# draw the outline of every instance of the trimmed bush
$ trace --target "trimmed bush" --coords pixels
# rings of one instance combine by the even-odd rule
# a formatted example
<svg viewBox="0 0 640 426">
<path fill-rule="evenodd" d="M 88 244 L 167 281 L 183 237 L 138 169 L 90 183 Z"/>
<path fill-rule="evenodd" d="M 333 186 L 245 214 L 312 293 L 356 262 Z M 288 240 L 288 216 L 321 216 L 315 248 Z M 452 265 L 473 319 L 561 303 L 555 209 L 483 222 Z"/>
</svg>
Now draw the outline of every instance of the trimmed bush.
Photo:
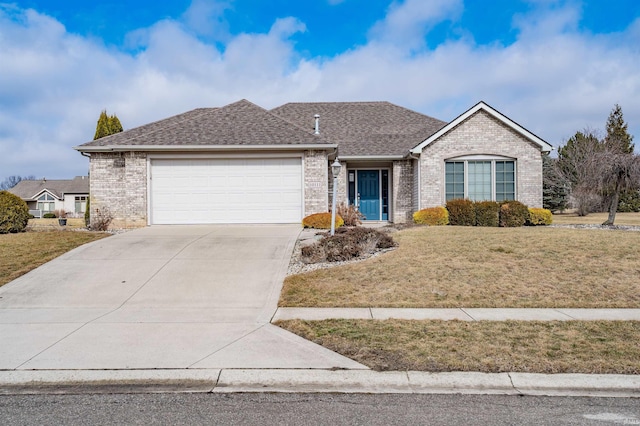
<svg viewBox="0 0 640 426">
<path fill-rule="evenodd" d="M 56 214 L 54 213 L 44 213 L 42 217 L 46 219 L 51 219 L 56 218 Z"/>
<path fill-rule="evenodd" d="M 517 201 L 509 201 L 504 203 L 500 207 L 500 214 L 499 219 L 501 227 L 519 227 L 524 226 L 529 218 L 529 210 L 527 206 Z"/>
<path fill-rule="evenodd" d="M 345 226 L 357 226 L 361 224 L 364 217 L 364 215 L 353 205 L 346 206 L 345 203 L 340 203 L 336 210 L 336 214 L 340 216 L 343 220 Z"/>
<path fill-rule="evenodd" d="M 7 191 L 0 191 L 0 234 L 23 232 L 28 224 L 29 216 L 29 210 L 27 204 L 19 197 Z"/>
<path fill-rule="evenodd" d="M 552 214 L 550 210 L 541 208 L 529 208 L 529 218 L 526 224 L 532 226 L 545 225 L 552 225 Z"/>
<path fill-rule="evenodd" d="M 321 240 L 308 246 L 302 247 L 301 252 L 301 258 L 304 263 L 334 262 L 350 260 L 366 254 L 371 254 L 380 249 L 390 248 L 395 246 L 393 239 L 387 234 L 371 228 L 359 227 L 351 227 L 338 229 L 333 237 L 328 235 Z"/>
<path fill-rule="evenodd" d="M 447 210 L 441 206 L 436 207 L 428 208 L 417 211 L 413 214 L 413 219 L 416 224 L 423 224 L 431 226 L 435 226 L 446 225 L 449 223 L 449 215 Z"/>
<path fill-rule="evenodd" d="M 463 226 L 474 226 L 476 223 L 476 217 L 474 203 L 468 199 L 456 199 L 447 201 L 446 206 L 448 212 L 450 225 Z"/>
<path fill-rule="evenodd" d="M 499 227 L 499 215 L 500 207 L 499 203 L 491 201 L 481 201 L 479 202 L 475 202 L 474 204 L 476 216 L 476 225 L 486 227 Z"/>
<path fill-rule="evenodd" d="M 90 227 L 90 197 L 87 197 L 86 203 L 86 207 L 84 215 L 85 226 L 88 228 Z"/>
<path fill-rule="evenodd" d="M 326 212 L 324 213 L 319 213 L 313 214 L 308 216 L 303 219 L 302 224 L 305 228 L 324 229 L 331 229 L 331 216 L 332 216 L 330 212 Z M 336 213 L 335 220 L 335 228 L 339 228 L 339 227 L 344 225 L 344 221 L 340 215 Z"/>
</svg>

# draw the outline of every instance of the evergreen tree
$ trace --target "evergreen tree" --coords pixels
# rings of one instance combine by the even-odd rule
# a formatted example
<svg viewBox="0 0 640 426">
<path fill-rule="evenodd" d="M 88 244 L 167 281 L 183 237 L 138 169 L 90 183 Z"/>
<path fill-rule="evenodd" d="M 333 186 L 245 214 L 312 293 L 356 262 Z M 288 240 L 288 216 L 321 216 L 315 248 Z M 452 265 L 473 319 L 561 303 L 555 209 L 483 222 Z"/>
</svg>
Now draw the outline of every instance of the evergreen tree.
<svg viewBox="0 0 640 426">
<path fill-rule="evenodd" d="M 103 110 L 101 113 L 97 122 L 96 131 L 94 136 L 94 140 L 117 133 L 122 132 L 123 128 L 118 117 L 114 114 L 108 117 L 106 110 Z"/>
<path fill-rule="evenodd" d="M 123 131 L 123 128 L 120 121 L 117 116 L 114 114 L 110 116 L 109 115 L 108 122 L 109 126 L 110 134 L 113 134 L 118 133 Z"/>
<path fill-rule="evenodd" d="M 613 144 L 618 145 L 621 152 L 632 153 L 634 152 L 633 136 L 628 133 L 628 125 L 624 120 L 622 108 L 616 103 L 607 120 L 606 127 L 606 131 L 605 144 Z"/>
<path fill-rule="evenodd" d="M 566 181 L 559 175 L 557 167 L 557 159 L 550 157 L 548 154 L 543 156 L 543 207 L 553 212 L 565 210 L 568 206 L 568 186 Z"/>
</svg>

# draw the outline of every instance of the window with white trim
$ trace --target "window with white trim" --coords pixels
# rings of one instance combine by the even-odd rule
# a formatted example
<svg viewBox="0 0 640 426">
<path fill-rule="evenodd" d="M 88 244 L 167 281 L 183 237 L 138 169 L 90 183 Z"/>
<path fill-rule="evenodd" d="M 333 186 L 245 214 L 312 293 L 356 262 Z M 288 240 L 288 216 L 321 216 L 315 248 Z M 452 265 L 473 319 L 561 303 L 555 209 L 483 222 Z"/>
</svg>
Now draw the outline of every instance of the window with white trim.
<svg viewBox="0 0 640 426">
<path fill-rule="evenodd" d="M 515 161 L 495 158 L 484 158 L 479 157 L 461 158 L 445 162 L 445 196 L 447 201 L 452 199 L 467 198 L 474 201 L 503 201 L 515 199 Z"/>
<path fill-rule="evenodd" d="M 45 212 L 52 212 L 55 210 L 55 206 L 54 199 L 50 194 L 46 193 L 43 193 L 37 200 L 37 209 L 42 211 Z"/>
<path fill-rule="evenodd" d="M 75 199 L 75 213 L 85 213 L 86 209 L 87 196 L 76 196 Z"/>
</svg>

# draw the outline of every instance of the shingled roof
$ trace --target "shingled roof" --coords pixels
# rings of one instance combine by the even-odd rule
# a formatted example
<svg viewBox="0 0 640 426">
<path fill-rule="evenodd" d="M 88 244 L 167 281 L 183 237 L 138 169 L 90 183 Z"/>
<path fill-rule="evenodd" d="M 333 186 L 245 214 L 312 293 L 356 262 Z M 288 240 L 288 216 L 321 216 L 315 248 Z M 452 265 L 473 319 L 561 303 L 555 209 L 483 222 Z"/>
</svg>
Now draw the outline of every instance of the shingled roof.
<svg viewBox="0 0 640 426">
<path fill-rule="evenodd" d="M 289 103 L 273 109 L 270 112 L 312 132 L 314 128 L 314 114 L 320 114 L 320 134 L 339 144 L 339 157 L 358 156 L 405 156 L 414 147 L 447 124 L 446 122 L 433 118 L 388 102 L 322 102 L 318 103 Z"/>
<path fill-rule="evenodd" d="M 80 151 L 93 151 L 127 149 L 174 149 L 187 148 L 242 147 L 320 146 L 334 147 L 327 138 L 317 136 L 246 100 L 242 100 L 220 108 L 200 108 L 172 117 L 83 144 L 75 148 Z"/>
<path fill-rule="evenodd" d="M 89 194 L 89 178 L 86 176 L 79 176 L 69 180 L 48 180 L 44 179 L 36 180 L 22 180 L 15 186 L 7 191 L 16 195 L 24 200 L 35 200 L 38 195 L 44 190 L 46 190 L 59 199 L 63 198 L 65 194 Z"/>
</svg>

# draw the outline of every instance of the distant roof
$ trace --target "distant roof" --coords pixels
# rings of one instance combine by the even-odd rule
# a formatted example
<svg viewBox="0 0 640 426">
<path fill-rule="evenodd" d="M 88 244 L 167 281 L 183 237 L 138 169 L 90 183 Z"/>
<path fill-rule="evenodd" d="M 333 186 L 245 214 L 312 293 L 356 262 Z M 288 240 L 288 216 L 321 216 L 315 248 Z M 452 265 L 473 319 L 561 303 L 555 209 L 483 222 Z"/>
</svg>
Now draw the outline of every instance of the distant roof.
<svg viewBox="0 0 640 426">
<path fill-rule="evenodd" d="M 135 147 L 161 149 L 195 147 L 199 148 L 232 146 L 236 147 L 251 146 L 267 147 L 272 146 L 305 146 L 332 145 L 326 138 L 319 137 L 298 127 L 278 116 L 246 100 L 242 100 L 220 108 L 200 108 L 172 117 L 86 143 L 75 148 L 80 151 L 89 151 Z"/>
<path fill-rule="evenodd" d="M 319 124 L 320 136 L 326 137 L 339 144 L 339 156 L 404 156 L 414 147 L 448 123 L 429 116 L 386 102 L 321 102 L 317 103 L 288 103 L 269 111 L 309 131 L 314 131 L 314 115 L 320 114 Z"/>
<path fill-rule="evenodd" d="M 18 196 L 24 200 L 35 200 L 39 194 L 46 190 L 56 197 L 62 199 L 65 194 L 89 194 L 89 180 L 88 176 L 79 176 L 69 180 L 48 180 L 44 179 L 36 180 L 22 180 L 15 186 L 8 191 Z"/>
</svg>

